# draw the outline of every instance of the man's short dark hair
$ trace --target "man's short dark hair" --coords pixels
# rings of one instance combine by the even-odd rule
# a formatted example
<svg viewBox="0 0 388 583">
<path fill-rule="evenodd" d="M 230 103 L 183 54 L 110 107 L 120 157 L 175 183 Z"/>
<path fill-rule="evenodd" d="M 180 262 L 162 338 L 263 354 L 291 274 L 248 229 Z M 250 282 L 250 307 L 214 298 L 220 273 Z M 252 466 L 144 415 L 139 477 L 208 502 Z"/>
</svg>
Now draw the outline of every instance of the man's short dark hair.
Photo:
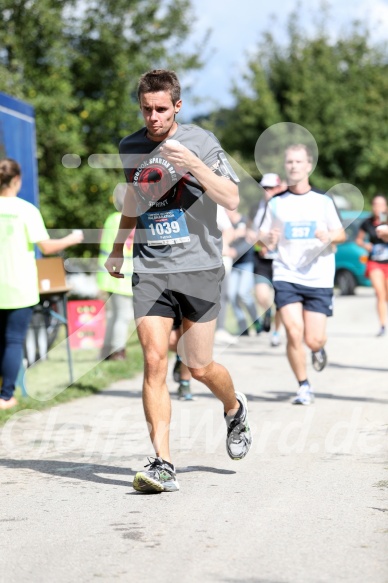
<svg viewBox="0 0 388 583">
<path fill-rule="evenodd" d="M 175 72 L 171 70 L 157 69 L 148 72 L 142 75 L 139 80 L 137 92 L 139 103 L 142 94 L 147 93 L 152 93 L 162 91 L 169 91 L 174 105 L 180 99 L 181 93 L 181 87 L 177 76 Z"/>
</svg>

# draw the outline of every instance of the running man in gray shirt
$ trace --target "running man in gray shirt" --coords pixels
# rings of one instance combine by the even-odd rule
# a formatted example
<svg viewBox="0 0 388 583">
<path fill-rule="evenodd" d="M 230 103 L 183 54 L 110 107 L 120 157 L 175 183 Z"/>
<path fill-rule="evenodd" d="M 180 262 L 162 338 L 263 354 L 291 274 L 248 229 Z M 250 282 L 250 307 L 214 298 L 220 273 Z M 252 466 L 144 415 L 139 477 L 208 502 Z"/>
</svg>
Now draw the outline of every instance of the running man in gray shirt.
<svg viewBox="0 0 388 583">
<path fill-rule="evenodd" d="M 135 315 L 138 334 L 144 355 L 143 405 L 156 457 L 144 470 L 136 474 L 133 485 L 136 490 L 146 493 L 180 490 L 170 454 L 169 435 L 171 404 L 166 382 L 168 362 L 168 344 L 174 318 L 181 317 L 184 331 L 178 350 L 194 378 L 204 383 L 223 404 L 227 429 L 226 450 L 232 459 L 242 459 L 249 451 L 252 439 L 247 416 L 247 403 L 244 394 L 235 392 L 232 380 L 227 370 L 213 360 L 212 353 L 216 319 L 220 306 L 220 286 L 224 275 L 221 252 L 221 236 L 216 223 L 216 204 L 229 209 L 235 209 L 239 203 L 238 180 L 219 143 L 213 135 L 194 125 L 180 125 L 174 120 L 181 107 L 180 85 L 175 72 L 165 70 L 153 70 L 139 78 L 138 99 L 145 127 L 123 139 L 119 147 L 128 186 L 120 226 L 112 251 L 105 265 L 112 277 L 122 277 L 123 245 L 131 230 L 135 228 L 133 289 Z"/>
</svg>

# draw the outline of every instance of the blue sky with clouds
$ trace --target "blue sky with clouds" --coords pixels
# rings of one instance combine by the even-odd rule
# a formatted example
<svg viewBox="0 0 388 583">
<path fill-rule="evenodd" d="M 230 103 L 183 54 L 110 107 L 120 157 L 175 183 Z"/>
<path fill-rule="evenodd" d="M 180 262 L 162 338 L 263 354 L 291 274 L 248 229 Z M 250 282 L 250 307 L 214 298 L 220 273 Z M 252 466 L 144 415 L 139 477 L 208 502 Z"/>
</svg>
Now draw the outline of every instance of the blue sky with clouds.
<svg viewBox="0 0 388 583">
<path fill-rule="evenodd" d="M 222 105 L 229 106 L 233 104 L 230 88 L 233 80 L 239 80 L 247 59 L 247 54 L 255 49 L 263 31 L 269 29 L 280 38 L 284 31 L 289 14 L 295 9 L 299 10 L 306 31 L 312 24 L 314 19 L 320 11 L 321 0 L 304 0 L 298 5 L 297 0 L 272 0 L 265 2 L 258 0 L 191 0 L 197 20 L 194 31 L 194 38 L 202 38 L 204 31 L 210 28 L 212 32 L 205 52 L 206 58 L 205 67 L 199 72 L 193 73 L 182 79 L 183 83 L 192 81 L 195 85 L 195 93 L 205 99 L 202 104 L 193 104 L 188 94 L 184 92 L 184 107 L 181 118 L 186 118 L 198 113 L 205 113 Z M 354 19 L 367 20 L 374 32 L 376 39 L 388 39 L 388 0 L 332 0 L 330 11 L 333 35 L 340 35 Z"/>
</svg>

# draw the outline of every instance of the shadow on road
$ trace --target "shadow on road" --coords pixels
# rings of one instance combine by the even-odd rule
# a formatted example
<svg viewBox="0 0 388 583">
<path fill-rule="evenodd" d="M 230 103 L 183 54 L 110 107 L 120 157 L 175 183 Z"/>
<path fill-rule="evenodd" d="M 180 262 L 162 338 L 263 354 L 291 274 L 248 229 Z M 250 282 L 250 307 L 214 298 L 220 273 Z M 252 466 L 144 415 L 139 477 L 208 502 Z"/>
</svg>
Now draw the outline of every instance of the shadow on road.
<svg viewBox="0 0 388 583">
<path fill-rule="evenodd" d="M 285 402 L 290 401 L 295 396 L 296 392 L 282 391 L 268 391 L 263 395 L 254 395 L 246 392 L 244 393 L 249 403 L 258 402 Z M 358 402 L 388 404 L 388 399 L 381 399 L 366 397 L 350 396 L 339 394 L 315 392 L 315 397 L 322 399 L 327 399 L 345 401 L 353 401 Z M 194 396 L 203 399 L 201 398 L 215 399 L 214 395 L 211 393 L 202 392 L 200 393 L 193 391 Z"/>
<path fill-rule="evenodd" d="M 345 401 L 352 401 L 364 403 L 373 403 L 388 404 L 388 399 L 380 399 L 365 397 L 346 396 L 337 394 L 323 393 L 316 392 L 315 395 L 317 398 L 328 399 L 338 400 Z"/>
<path fill-rule="evenodd" d="M 339 363 L 334 363 L 332 362 L 328 364 L 328 367 L 332 368 L 347 369 L 352 369 L 369 371 L 376 372 L 382 372 L 386 373 L 388 372 L 388 368 L 370 367 L 366 366 L 352 365 L 347 365 Z"/>
<path fill-rule="evenodd" d="M 231 470 L 219 469 L 213 467 L 201 466 L 189 466 L 185 467 L 177 468 L 177 472 L 180 473 L 202 472 L 206 472 L 218 474 L 222 474 L 227 475 L 236 474 L 236 472 Z"/>
<path fill-rule="evenodd" d="M 4 459 L 0 461 L 0 466 L 16 469 L 28 469 L 57 477 L 61 477 L 70 478 L 102 484 L 106 484 L 129 487 L 133 484 L 127 480 L 117 480 L 105 478 L 97 474 L 117 474 L 123 476 L 132 476 L 136 473 L 129 468 L 111 466 L 88 463 L 81 463 L 51 460 L 24 460 Z"/>
<path fill-rule="evenodd" d="M 129 468 L 103 465 L 88 463 L 81 463 L 51 460 L 26 460 L 4 459 L 0 461 L 0 466 L 16 469 L 27 469 L 57 477 L 63 477 L 103 484 L 130 487 L 132 486 L 132 482 L 125 480 L 116 480 L 103 477 L 97 474 L 104 474 L 126 476 L 134 476 L 136 472 Z M 227 475 L 236 474 L 235 471 L 205 466 L 185 466 L 187 467 L 177 468 L 178 473 L 204 472 Z"/>
</svg>

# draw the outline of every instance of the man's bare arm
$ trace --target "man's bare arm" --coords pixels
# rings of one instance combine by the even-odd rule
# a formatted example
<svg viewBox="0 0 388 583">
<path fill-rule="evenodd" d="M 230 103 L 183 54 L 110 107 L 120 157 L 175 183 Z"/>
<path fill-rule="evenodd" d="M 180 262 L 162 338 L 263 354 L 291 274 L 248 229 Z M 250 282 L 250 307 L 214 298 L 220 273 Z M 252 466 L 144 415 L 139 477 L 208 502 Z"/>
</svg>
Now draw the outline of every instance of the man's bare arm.
<svg viewBox="0 0 388 583">
<path fill-rule="evenodd" d="M 168 141 L 163 145 L 162 150 L 165 157 L 172 163 L 185 171 L 189 171 L 199 182 L 207 194 L 213 201 L 227 209 L 232 210 L 236 209 L 239 203 L 239 195 L 238 186 L 231 180 L 225 177 L 217 175 L 186 147 L 172 139 L 173 144 L 169 145 Z"/>
<path fill-rule="evenodd" d="M 275 249 L 279 240 L 280 235 L 280 231 L 278 228 L 274 228 L 269 231 L 265 231 L 261 230 L 259 232 L 257 243 L 261 244 L 266 247 L 271 251 Z"/>
<path fill-rule="evenodd" d="M 123 208 L 118 231 L 114 241 L 113 248 L 107 260 L 104 265 L 105 267 L 112 277 L 118 278 L 122 278 L 125 276 L 120 272 L 124 261 L 123 254 L 123 247 L 132 230 L 136 227 L 137 220 L 136 213 L 136 205 L 135 194 L 132 185 L 127 185 Z"/>
</svg>

